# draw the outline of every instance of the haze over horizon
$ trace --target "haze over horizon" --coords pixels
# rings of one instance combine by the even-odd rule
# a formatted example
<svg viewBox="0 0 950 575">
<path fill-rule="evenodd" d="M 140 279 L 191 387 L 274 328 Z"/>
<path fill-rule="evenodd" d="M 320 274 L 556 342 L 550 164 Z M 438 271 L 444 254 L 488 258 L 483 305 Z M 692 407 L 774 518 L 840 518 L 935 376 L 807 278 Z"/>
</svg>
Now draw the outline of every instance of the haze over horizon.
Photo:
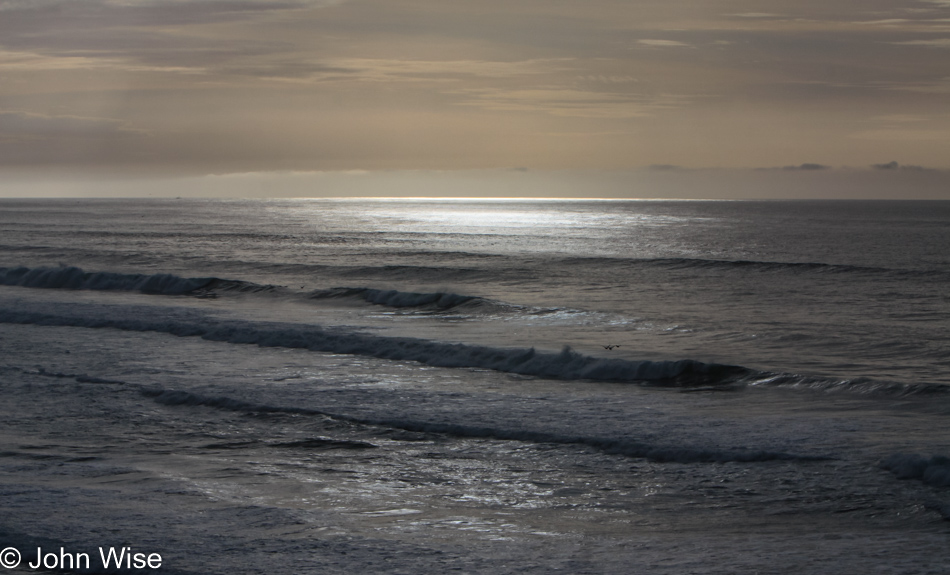
<svg viewBox="0 0 950 575">
<path fill-rule="evenodd" d="M 473 2 L 413 0 L 0 0 L 0 196 L 329 196 L 366 195 L 776 198 L 950 198 L 950 70 L 950 0 L 806 0 L 795 3 L 739 0 L 591 1 L 521 0 Z"/>
</svg>

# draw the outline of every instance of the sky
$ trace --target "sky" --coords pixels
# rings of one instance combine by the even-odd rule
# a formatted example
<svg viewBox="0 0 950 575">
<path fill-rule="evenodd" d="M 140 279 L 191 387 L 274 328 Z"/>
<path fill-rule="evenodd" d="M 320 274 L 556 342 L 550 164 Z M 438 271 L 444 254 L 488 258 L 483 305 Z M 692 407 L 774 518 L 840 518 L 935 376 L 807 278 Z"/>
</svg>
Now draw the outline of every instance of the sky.
<svg viewBox="0 0 950 575">
<path fill-rule="evenodd" d="M 950 198 L 950 0 L 216 0 L 0 0 L 0 196 L 164 195 L 257 196 L 384 195 L 495 195 L 629 197 L 856 197 Z"/>
</svg>

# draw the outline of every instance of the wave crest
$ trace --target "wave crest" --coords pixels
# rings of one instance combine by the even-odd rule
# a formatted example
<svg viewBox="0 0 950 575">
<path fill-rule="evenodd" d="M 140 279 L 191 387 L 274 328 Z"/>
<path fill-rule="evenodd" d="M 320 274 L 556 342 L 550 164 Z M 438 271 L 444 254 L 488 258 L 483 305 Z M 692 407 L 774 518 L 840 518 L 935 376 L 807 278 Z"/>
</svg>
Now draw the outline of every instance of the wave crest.
<svg viewBox="0 0 950 575">
<path fill-rule="evenodd" d="M 493 347 L 402 337 L 391 337 L 329 329 L 320 326 L 233 320 L 216 320 L 212 318 L 178 319 L 169 316 L 149 317 L 134 309 L 114 305 L 117 318 L 98 310 L 88 315 L 70 313 L 56 314 L 6 309 L 0 309 L 0 323 L 31 324 L 160 332 L 181 336 L 196 336 L 207 340 L 272 347 L 302 348 L 314 351 L 370 356 L 383 359 L 420 362 L 434 367 L 487 369 L 524 375 L 566 380 L 587 380 L 629 382 L 651 382 L 677 386 L 724 384 L 751 374 L 750 370 L 737 366 L 707 363 L 691 360 L 666 361 L 609 359 L 583 355 L 566 346 L 560 353 L 540 352 L 534 349 Z"/>
<path fill-rule="evenodd" d="M 950 487 L 950 458 L 941 456 L 934 456 L 929 458 L 916 454 L 894 454 L 881 461 L 879 465 L 882 469 L 890 471 L 900 479 L 917 479 L 929 485 L 940 487 Z"/>
<path fill-rule="evenodd" d="M 54 268 L 46 267 L 30 268 L 24 267 L 0 268 L 0 285 L 16 286 L 32 288 L 117 291 L 135 291 L 147 294 L 164 295 L 181 295 L 209 293 L 213 290 L 243 292 L 273 291 L 277 286 L 267 286 L 235 280 L 226 280 L 213 277 L 185 278 L 170 274 L 128 274 L 113 272 L 87 272 L 76 266 L 62 266 Z"/>
<path fill-rule="evenodd" d="M 483 303 L 488 301 L 474 296 L 468 296 L 447 292 L 422 293 L 375 289 L 371 288 L 333 288 L 326 290 L 318 290 L 310 293 L 309 297 L 313 299 L 352 298 L 360 299 L 368 303 L 396 308 L 416 308 L 423 307 L 432 308 L 442 311 L 454 308 L 469 303 Z"/>
</svg>

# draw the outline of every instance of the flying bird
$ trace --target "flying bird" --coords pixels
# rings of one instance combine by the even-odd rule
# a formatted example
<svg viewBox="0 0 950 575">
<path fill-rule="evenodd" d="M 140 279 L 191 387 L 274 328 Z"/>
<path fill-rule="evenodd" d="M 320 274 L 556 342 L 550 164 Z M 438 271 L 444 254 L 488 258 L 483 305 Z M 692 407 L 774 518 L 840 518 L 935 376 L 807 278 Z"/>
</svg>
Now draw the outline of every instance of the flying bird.
<svg viewBox="0 0 950 575">
<path fill-rule="evenodd" d="M 613 345 L 603 345 L 604 349 L 608 350 L 612 350 L 612 349 L 621 347 L 622 346 L 615 344 L 611 344 Z"/>
</svg>

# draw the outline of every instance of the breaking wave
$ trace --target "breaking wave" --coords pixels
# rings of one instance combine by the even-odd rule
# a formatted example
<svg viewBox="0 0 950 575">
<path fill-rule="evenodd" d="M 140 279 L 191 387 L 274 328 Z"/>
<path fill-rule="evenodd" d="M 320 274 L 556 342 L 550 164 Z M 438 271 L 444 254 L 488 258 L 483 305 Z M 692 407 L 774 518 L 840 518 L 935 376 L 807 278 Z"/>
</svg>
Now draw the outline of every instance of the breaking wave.
<svg viewBox="0 0 950 575">
<path fill-rule="evenodd" d="M 531 348 L 504 348 L 452 343 L 405 337 L 389 337 L 324 328 L 320 326 L 231 320 L 218 320 L 204 316 L 176 319 L 174 315 L 151 316 L 139 310 L 113 306 L 117 310 L 126 312 L 124 317 L 109 317 L 98 311 L 90 315 L 56 314 L 0 309 L 0 322 L 5 323 L 116 329 L 141 332 L 150 331 L 241 344 L 255 344 L 265 347 L 303 348 L 314 351 L 360 355 L 392 360 L 413 361 L 436 367 L 488 369 L 516 374 L 566 380 L 589 380 L 623 382 L 654 382 L 677 386 L 704 385 L 727 383 L 750 374 L 750 370 L 741 367 L 688 360 L 666 361 L 607 359 L 584 355 L 566 347 L 559 353 L 541 352 Z"/>
<path fill-rule="evenodd" d="M 168 295 L 207 294 L 214 290 L 240 292 L 274 291 L 278 286 L 269 286 L 234 280 L 226 280 L 213 277 L 193 278 L 184 278 L 171 274 L 127 274 L 111 272 L 86 272 L 79 267 L 63 266 L 54 268 L 43 267 L 33 268 L 22 267 L 0 268 L 0 285 L 48 289 L 98 290 L 109 291 L 133 291 L 147 294 Z"/>
<path fill-rule="evenodd" d="M 937 487 L 950 487 L 950 458 L 941 456 L 934 456 L 929 458 L 916 454 L 894 454 L 881 461 L 879 465 L 883 469 L 890 471 L 899 479 L 915 479 Z"/>
<path fill-rule="evenodd" d="M 846 392 L 872 396 L 876 395 L 892 397 L 899 396 L 942 394 L 950 392 L 950 386 L 942 384 L 914 383 L 905 383 L 877 380 L 867 377 L 841 380 L 817 376 L 784 373 L 762 372 L 754 372 L 745 382 L 750 385 L 768 387 L 782 387 L 799 388 L 825 392 Z"/>
<path fill-rule="evenodd" d="M 24 267 L 0 268 L 0 285 L 47 289 L 93 290 L 110 291 L 129 291 L 155 295 L 189 295 L 205 297 L 213 297 L 221 293 L 280 293 L 285 296 L 300 297 L 299 293 L 292 292 L 283 286 L 263 285 L 245 281 L 225 279 L 213 277 L 185 278 L 170 274 L 128 274 L 112 272 L 87 272 L 78 267 L 71 266 L 30 268 Z M 416 308 L 435 311 L 448 311 L 463 306 L 474 308 L 509 309 L 514 310 L 524 308 L 475 296 L 469 296 L 446 292 L 422 293 L 360 287 L 356 288 L 336 288 L 311 291 L 306 297 L 314 300 L 340 298 L 350 298 L 359 299 L 372 304 L 395 308 Z"/>
<path fill-rule="evenodd" d="M 372 304 L 396 308 L 424 308 L 442 311 L 450 310 L 464 305 L 481 307 L 487 305 L 500 307 L 505 305 L 475 296 L 469 296 L 446 292 L 422 293 L 378 289 L 362 287 L 360 288 L 336 288 L 311 292 L 308 296 L 313 299 L 352 298 L 359 299 Z"/>
<path fill-rule="evenodd" d="M 487 369 L 520 375 L 563 380 L 584 380 L 643 384 L 677 388 L 683 391 L 731 391 L 747 386 L 796 388 L 820 392 L 838 392 L 887 397 L 925 396 L 950 393 L 950 385 L 922 383 L 903 383 L 869 378 L 839 379 L 813 375 L 774 372 L 728 364 L 708 363 L 690 359 L 674 360 L 637 360 L 598 357 L 582 354 L 566 346 L 558 353 L 528 348 L 510 348 L 446 342 L 407 337 L 385 336 L 307 324 L 215 319 L 208 315 L 172 311 L 166 308 L 159 312 L 144 306 L 78 306 L 54 307 L 54 313 L 0 308 L 0 323 L 115 329 L 140 332 L 154 332 L 239 344 L 302 349 L 321 352 L 366 356 L 395 361 L 413 361 L 434 367 Z"/>
<path fill-rule="evenodd" d="M 405 292 L 394 290 L 384 290 L 369 288 L 334 288 L 326 290 L 318 290 L 311 293 L 309 297 L 316 299 L 341 298 L 357 298 L 369 303 L 391 307 L 431 307 L 443 310 L 452 308 L 473 301 L 485 301 L 480 298 L 444 292 L 426 293 Z"/>
</svg>

